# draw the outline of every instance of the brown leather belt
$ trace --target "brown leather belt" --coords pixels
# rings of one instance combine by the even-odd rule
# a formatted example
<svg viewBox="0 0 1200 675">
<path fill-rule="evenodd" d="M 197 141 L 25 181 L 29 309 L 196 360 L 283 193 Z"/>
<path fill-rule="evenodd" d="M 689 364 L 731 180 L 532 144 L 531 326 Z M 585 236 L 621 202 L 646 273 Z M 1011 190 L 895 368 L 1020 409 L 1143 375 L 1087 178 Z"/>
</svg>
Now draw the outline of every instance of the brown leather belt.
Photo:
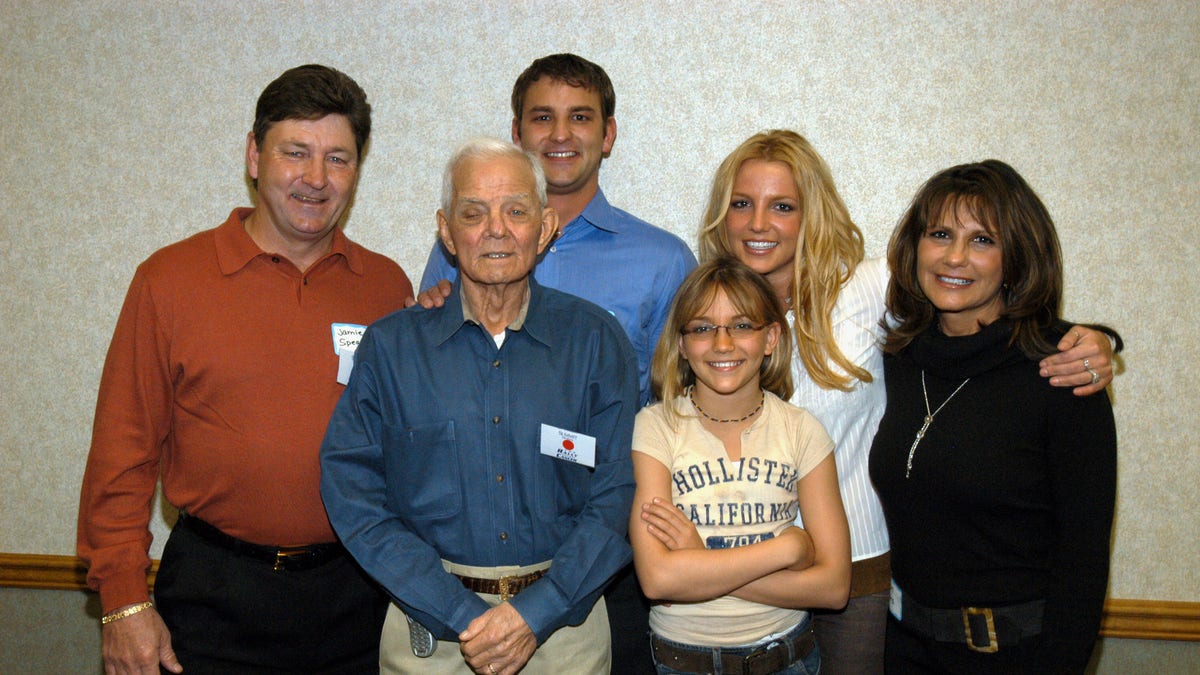
<svg viewBox="0 0 1200 675">
<path fill-rule="evenodd" d="M 850 597 L 855 598 L 889 591 L 891 578 L 890 557 L 890 551 L 878 556 L 853 562 L 851 572 L 851 580 Z"/>
<path fill-rule="evenodd" d="M 739 673 L 745 675 L 767 675 L 783 670 L 790 665 L 807 657 L 816 646 L 812 628 L 808 629 L 787 640 L 775 641 L 744 654 L 736 653 L 745 650 L 737 648 L 711 648 L 701 651 L 679 648 L 651 634 L 651 644 L 655 662 L 665 665 L 670 669 L 697 673 L 709 673 L 714 671 L 714 660 L 720 659 L 722 673 Z"/>
<path fill-rule="evenodd" d="M 465 588 L 477 593 L 499 595 L 502 601 L 507 600 L 524 590 L 546 574 L 546 570 L 539 570 L 528 574 L 502 577 L 498 579 L 486 579 L 455 574 Z"/>
</svg>

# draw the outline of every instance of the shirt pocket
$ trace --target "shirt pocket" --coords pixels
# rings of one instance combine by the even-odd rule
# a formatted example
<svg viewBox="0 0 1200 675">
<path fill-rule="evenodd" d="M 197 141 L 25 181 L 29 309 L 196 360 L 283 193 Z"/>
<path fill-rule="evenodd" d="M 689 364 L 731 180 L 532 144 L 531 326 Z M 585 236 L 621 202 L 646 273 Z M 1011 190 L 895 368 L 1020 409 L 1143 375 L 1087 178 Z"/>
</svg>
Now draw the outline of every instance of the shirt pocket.
<svg viewBox="0 0 1200 675">
<path fill-rule="evenodd" d="M 407 519 L 416 520 L 442 519 L 455 516 L 462 511 L 461 480 L 453 420 L 414 427 L 401 427 L 383 424 L 384 461 L 387 478 L 387 493 L 392 511 Z"/>
<path fill-rule="evenodd" d="M 537 513 L 542 523 L 556 523 L 567 531 L 574 526 L 575 519 L 587 503 L 591 495 L 593 470 L 585 466 L 564 460 L 541 455 L 536 460 L 536 473 Z"/>
</svg>

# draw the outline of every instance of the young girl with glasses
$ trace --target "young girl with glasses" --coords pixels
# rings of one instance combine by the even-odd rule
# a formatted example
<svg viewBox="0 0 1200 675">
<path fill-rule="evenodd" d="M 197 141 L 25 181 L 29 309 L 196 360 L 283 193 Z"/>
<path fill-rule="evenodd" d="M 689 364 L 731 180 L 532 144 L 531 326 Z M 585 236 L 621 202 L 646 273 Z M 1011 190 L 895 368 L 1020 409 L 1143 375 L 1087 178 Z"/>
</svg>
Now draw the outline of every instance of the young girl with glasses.
<svg viewBox="0 0 1200 675">
<path fill-rule="evenodd" d="M 831 439 L 812 415 L 786 402 L 791 393 L 791 339 L 784 312 L 765 278 L 732 258 L 718 258 L 695 268 L 678 290 L 652 364 L 652 386 L 660 402 L 641 411 L 635 424 L 633 460 L 636 490 L 629 528 L 638 578 L 647 597 L 659 602 L 651 609 L 652 649 L 658 673 L 728 672 L 814 673 L 820 665 L 807 607 L 843 607 L 849 593 L 849 533 L 838 489 Z M 799 512 L 805 528 L 794 526 Z"/>
</svg>

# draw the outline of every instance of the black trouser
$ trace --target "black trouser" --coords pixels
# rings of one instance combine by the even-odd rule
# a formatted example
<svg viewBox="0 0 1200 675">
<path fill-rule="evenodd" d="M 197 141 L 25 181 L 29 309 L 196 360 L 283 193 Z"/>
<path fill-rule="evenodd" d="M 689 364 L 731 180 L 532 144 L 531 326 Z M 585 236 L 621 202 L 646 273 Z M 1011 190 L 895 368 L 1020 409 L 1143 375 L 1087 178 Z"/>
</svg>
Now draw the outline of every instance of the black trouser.
<svg viewBox="0 0 1200 675">
<path fill-rule="evenodd" d="M 609 617 L 612 646 L 612 674 L 617 675 L 652 675 L 656 672 L 651 654 L 649 620 L 649 602 L 642 593 L 636 577 L 632 562 L 619 572 L 604 593 Z"/>
<path fill-rule="evenodd" d="M 202 537 L 181 522 L 173 530 L 165 548 L 154 589 L 157 607 L 171 633 L 172 645 L 186 673 L 378 673 L 378 642 L 388 601 L 346 553 L 309 569 L 276 571 L 271 563 L 242 555 Z"/>
</svg>

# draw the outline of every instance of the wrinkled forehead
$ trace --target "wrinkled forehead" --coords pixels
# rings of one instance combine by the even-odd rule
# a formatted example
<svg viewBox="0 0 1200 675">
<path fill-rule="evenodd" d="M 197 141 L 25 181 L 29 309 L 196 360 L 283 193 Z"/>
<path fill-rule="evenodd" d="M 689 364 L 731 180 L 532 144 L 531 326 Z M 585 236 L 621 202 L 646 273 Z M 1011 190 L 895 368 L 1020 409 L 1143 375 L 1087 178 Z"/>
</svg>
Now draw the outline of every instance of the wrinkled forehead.
<svg viewBox="0 0 1200 675">
<path fill-rule="evenodd" d="M 537 204 L 537 188 L 534 174 L 528 163 L 517 157 L 508 155 L 466 158 L 454 169 L 452 185 L 454 202 L 473 201 L 493 202 L 499 200 L 519 200 L 533 205 Z"/>
</svg>

